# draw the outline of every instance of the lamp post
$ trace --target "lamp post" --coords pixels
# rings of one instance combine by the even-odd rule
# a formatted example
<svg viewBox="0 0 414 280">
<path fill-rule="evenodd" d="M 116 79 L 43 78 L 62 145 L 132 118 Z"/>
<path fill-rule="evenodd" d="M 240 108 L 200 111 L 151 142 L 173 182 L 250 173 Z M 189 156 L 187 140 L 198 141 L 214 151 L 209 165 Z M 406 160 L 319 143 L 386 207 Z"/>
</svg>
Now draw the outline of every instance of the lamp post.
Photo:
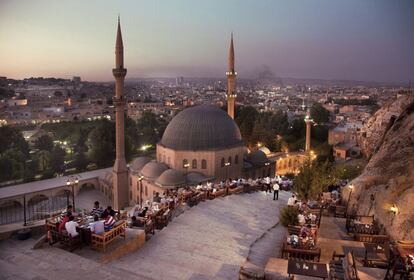
<svg viewBox="0 0 414 280">
<path fill-rule="evenodd" d="M 226 162 L 225 165 L 226 174 L 225 175 L 226 179 L 225 177 L 226 181 L 228 178 L 228 169 L 231 164 L 230 162 Z"/>
<path fill-rule="evenodd" d="M 67 186 L 71 187 L 72 195 L 72 201 L 74 212 L 75 210 L 75 195 L 74 188 L 79 182 L 79 181 L 78 177 L 72 175 L 72 176 L 69 177 L 66 183 Z"/>
<path fill-rule="evenodd" d="M 187 180 L 187 177 L 188 169 L 190 165 L 189 163 L 185 163 L 183 166 L 185 169 L 186 170 L 185 174 L 185 178 L 186 188 L 188 184 Z"/>
<path fill-rule="evenodd" d="M 138 180 L 139 182 L 139 203 L 141 208 L 142 206 L 142 201 L 143 201 L 142 197 L 143 191 L 142 182 L 143 176 L 139 176 Z"/>
<path fill-rule="evenodd" d="M 348 186 L 350 190 L 347 203 L 346 210 L 346 214 L 348 211 L 348 209 L 352 193 L 353 189 L 354 189 L 354 185 L 352 184 L 348 185 Z"/>
</svg>

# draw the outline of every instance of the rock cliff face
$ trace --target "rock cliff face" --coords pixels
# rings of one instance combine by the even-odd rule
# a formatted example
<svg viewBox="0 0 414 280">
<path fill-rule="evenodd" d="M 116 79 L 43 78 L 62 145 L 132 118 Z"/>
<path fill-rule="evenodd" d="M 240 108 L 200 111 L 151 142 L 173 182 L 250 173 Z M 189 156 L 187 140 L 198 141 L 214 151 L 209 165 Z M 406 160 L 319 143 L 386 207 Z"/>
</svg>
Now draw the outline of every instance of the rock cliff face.
<svg viewBox="0 0 414 280">
<path fill-rule="evenodd" d="M 414 100 L 413 96 L 406 95 L 399 98 L 393 103 L 378 111 L 366 125 L 375 125 L 381 120 L 385 120 L 392 115 L 395 116 L 391 122 L 385 126 L 381 126 L 382 136 L 378 131 L 374 133 L 375 128 L 366 128 L 372 132 L 365 138 L 366 149 L 371 158 L 363 173 L 352 182 L 355 187 L 351 197 L 350 205 L 354 205 L 360 215 L 374 215 L 386 228 L 393 239 L 400 240 L 414 240 Z M 398 210 L 397 215 L 390 211 L 391 206 L 396 206 Z M 348 197 L 349 191 L 347 187 L 343 196 Z M 399 114 L 395 115 L 399 111 L 395 108 L 403 108 Z"/>
<path fill-rule="evenodd" d="M 363 154 L 368 158 L 370 158 L 374 152 L 378 149 L 385 133 L 389 128 L 395 120 L 410 103 L 414 101 L 414 94 L 399 94 L 395 100 L 391 100 L 375 113 L 367 122 L 361 130 L 361 134 L 358 140 L 358 143 L 361 148 Z"/>
</svg>

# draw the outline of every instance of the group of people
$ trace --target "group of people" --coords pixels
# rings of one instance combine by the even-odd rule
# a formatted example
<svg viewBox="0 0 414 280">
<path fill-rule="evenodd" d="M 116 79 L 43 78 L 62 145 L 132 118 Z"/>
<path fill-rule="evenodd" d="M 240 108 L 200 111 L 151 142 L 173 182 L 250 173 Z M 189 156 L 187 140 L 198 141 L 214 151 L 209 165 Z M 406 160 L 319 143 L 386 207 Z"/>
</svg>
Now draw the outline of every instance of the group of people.
<svg viewBox="0 0 414 280">
<path fill-rule="evenodd" d="M 93 218 L 93 222 L 88 225 L 92 233 L 99 234 L 111 229 L 115 225 L 117 212 L 109 206 L 105 209 L 99 206 L 99 201 L 95 201 L 92 209 L 90 213 Z M 61 213 L 61 220 L 58 229 L 59 233 L 66 231 L 69 236 L 74 237 L 78 236 L 79 234 L 77 230 L 79 226 L 78 222 L 75 221 L 75 217 L 76 215 L 73 211 L 73 205 L 68 205 L 66 209 Z M 77 214 L 78 217 L 83 215 Z"/>
</svg>

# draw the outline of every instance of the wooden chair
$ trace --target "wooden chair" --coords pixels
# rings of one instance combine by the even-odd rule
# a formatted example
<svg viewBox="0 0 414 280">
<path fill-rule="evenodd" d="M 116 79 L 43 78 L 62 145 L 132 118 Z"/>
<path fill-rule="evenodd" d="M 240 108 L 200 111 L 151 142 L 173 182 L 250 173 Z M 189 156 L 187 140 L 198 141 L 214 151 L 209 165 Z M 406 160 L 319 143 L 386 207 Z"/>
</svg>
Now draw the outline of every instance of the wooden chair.
<svg viewBox="0 0 414 280">
<path fill-rule="evenodd" d="M 123 237 L 125 240 L 126 236 L 126 222 L 125 220 L 121 220 L 116 223 L 112 229 L 101 234 L 97 234 L 93 233 L 91 236 L 92 247 L 94 248 L 101 249 L 105 252 L 106 251 L 106 247 L 118 237 Z"/>
<path fill-rule="evenodd" d="M 82 241 L 79 234 L 75 237 L 72 237 L 68 235 L 66 231 L 61 232 L 53 230 L 52 230 L 50 231 L 49 231 L 51 235 L 51 241 L 48 243 L 51 245 L 55 244 L 57 241 L 65 247 L 68 248 L 70 252 L 74 252 L 73 251 L 78 248 L 81 249 L 82 247 Z"/>
<path fill-rule="evenodd" d="M 308 250 L 304 249 L 293 248 L 287 247 L 285 242 L 282 246 L 282 251 L 281 258 L 288 259 L 302 260 L 309 261 L 320 262 L 321 250 L 322 249 L 318 248 Z"/>
<path fill-rule="evenodd" d="M 359 280 L 358 274 L 353 253 L 351 252 L 345 255 L 336 254 L 334 250 L 332 259 L 329 264 L 329 279 L 348 280 Z"/>
</svg>

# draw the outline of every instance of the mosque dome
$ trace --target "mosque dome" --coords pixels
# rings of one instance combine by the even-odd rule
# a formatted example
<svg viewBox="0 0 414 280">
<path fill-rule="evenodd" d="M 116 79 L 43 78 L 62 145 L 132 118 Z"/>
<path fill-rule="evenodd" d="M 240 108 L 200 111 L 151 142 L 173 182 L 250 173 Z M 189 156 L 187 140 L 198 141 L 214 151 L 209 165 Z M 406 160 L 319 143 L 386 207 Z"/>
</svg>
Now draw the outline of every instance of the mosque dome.
<svg viewBox="0 0 414 280">
<path fill-rule="evenodd" d="M 266 154 L 264 155 L 268 155 L 271 154 L 271 150 L 270 152 L 269 148 L 265 147 L 262 147 L 258 149 Z"/>
<path fill-rule="evenodd" d="M 253 152 L 249 154 L 248 153 L 247 159 L 254 165 L 261 165 L 269 161 L 266 155 L 263 151 L 259 150 L 258 150 Z"/>
<path fill-rule="evenodd" d="M 222 149 L 243 145 L 239 128 L 233 119 L 229 117 L 227 113 L 218 107 L 207 105 L 201 105 L 188 108 L 184 110 L 175 116 L 168 125 L 161 140 L 160 144 L 166 147 L 174 150 L 193 151 L 203 150 Z"/>
<path fill-rule="evenodd" d="M 166 164 L 157 162 L 158 161 L 150 161 L 143 167 L 141 171 L 141 175 L 151 180 L 154 180 L 158 178 L 164 171 L 168 169 L 168 167 Z"/>
<path fill-rule="evenodd" d="M 139 157 L 135 159 L 134 159 L 130 165 L 131 170 L 135 172 L 137 172 L 141 170 L 147 163 L 151 161 L 151 159 L 147 157 Z"/>
<path fill-rule="evenodd" d="M 165 186 L 176 186 L 181 185 L 186 183 L 186 178 L 184 172 L 178 170 L 172 169 L 168 169 L 161 174 L 156 181 L 159 184 Z"/>
</svg>

